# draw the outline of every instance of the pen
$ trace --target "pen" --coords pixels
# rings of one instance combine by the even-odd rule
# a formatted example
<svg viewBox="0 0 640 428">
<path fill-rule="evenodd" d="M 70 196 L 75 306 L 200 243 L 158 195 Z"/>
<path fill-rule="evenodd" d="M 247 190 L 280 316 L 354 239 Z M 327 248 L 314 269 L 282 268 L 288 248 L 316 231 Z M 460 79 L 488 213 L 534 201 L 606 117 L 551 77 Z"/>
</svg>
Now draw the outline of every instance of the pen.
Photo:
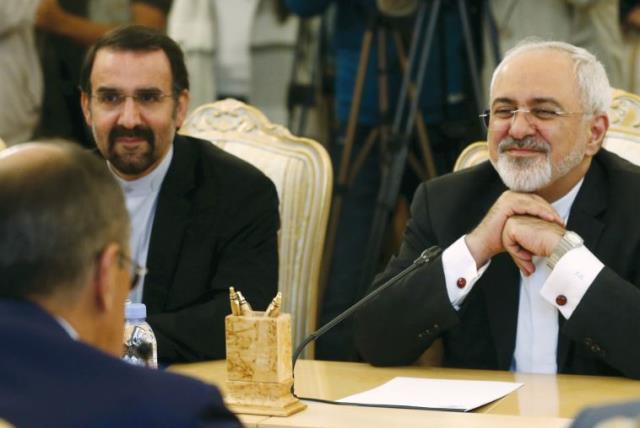
<svg viewBox="0 0 640 428">
<path fill-rule="evenodd" d="M 280 310 L 282 298 L 282 293 L 278 292 L 270 304 L 267 308 L 265 312 L 265 316 L 270 317 L 276 317 L 280 314 Z"/>
<path fill-rule="evenodd" d="M 229 294 L 231 310 L 232 315 L 241 315 L 239 300 L 238 293 L 237 294 L 234 288 L 235 287 L 229 287 Z"/>
<path fill-rule="evenodd" d="M 239 307 L 239 311 L 240 315 L 247 316 L 251 315 L 253 311 L 251 307 L 244 297 L 240 291 L 236 292 L 238 299 Z"/>
</svg>

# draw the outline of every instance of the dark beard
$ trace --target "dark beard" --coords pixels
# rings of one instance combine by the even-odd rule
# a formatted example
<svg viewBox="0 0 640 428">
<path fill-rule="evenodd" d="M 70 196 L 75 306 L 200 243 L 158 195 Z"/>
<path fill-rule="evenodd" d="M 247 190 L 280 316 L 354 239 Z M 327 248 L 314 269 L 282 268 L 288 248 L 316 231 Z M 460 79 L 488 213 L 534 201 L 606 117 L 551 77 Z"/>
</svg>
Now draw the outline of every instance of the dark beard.
<svg viewBox="0 0 640 428">
<path fill-rule="evenodd" d="M 107 160 L 120 172 L 127 175 L 138 175 L 145 171 L 155 162 L 157 157 L 155 147 L 155 136 L 150 128 L 139 126 L 129 129 L 120 126 L 116 126 L 109 132 L 108 143 L 109 143 Z M 122 137 L 132 137 L 144 139 L 148 144 L 147 150 L 143 152 L 121 153 L 116 153 L 115 147 L 116 143 L 116 139 Z"/>
</svg>

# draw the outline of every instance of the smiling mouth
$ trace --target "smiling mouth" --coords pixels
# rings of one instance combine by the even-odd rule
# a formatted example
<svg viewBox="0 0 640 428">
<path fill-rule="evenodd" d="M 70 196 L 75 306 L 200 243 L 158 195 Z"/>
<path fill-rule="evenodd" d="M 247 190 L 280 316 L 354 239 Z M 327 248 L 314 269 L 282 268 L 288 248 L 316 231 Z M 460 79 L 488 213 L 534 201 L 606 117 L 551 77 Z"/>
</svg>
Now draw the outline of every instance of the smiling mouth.
<svg viewBox="0 0 640 428">
<path fill-rule="evenodd" d="M 116 142 L 125 146 L 131 146 L 138 145 L 143 143 L 147 143 L 146 139 L 142 137 L 134 136 L 136 137 L 119 137 L 115 140 Z"/>
<path fill-rule="evenodd" d="M 543 150 L 528 148 L 520 148 L 515 147 L 507 149 L 502 152 L 510 155 L 521 156 L 530 156 L 543 154 L 547 153 Z"/>
<path fill-rule="evenodd" d="M 116 146 L 128 151 L 137 151 L 146 147 L 154 148 L 154 135 L 150 128 L 138 126 L 131 129 L 120 126 L 115 126 L 109 133 L 109 144 L 111 147 Z"/>
</svg>

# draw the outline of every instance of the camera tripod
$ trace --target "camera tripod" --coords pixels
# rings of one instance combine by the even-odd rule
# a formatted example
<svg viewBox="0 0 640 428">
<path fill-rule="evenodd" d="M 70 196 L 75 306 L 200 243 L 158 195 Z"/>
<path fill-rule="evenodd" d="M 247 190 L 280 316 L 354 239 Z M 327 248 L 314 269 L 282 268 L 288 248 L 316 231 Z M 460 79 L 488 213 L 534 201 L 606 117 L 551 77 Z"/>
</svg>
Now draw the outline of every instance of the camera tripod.
<svg viewBox="0 0 640 428">
<path fill-rule="evenodd" d="M 343 197 L 349 190 L 377 142 L 381 153 L 386 154 L 391 153 L 392 133 L 388 80 L 387 53 L 387 33 L 391 32 L 398 62 L 405 75 L 412 59 L 406 57 L 400 32 L 388 23 L 379 13 L 372 11 L 368 18 L 367 28 L 363 37 L 351 106 L 347 123 L 343 148 L 335 185 L 331 216 L 327 237 L 325 260 L 331 261 L 335 244 L 338 222 L 342 209 Z M 353 157 L 356 131 L 369 59 L 373 48 L 374 38 L 377 42 L 377 56 L 378 106 L 381 123 L 368 134 L 361 149 Z M 408 96 L 416 100 L 417 117 L 414 123 L 423 160 L 422 164 L 412 153 L 405 157 L 418 177 L 422 180 L 435 176 L 436 170 L 424 120 L 417 106 L 417 93 L 414 86 Z M 412 40 L 412 47 L 417 44 L 416 40 Z"/>
<path fill-rule="evenodd" d="M 416 120 L 420 121 L 418 102 L 424 84 L 426 67 L 431 50 L 438 18 L 441 12 L 442 0 L 421 0 L 414 27 L 408 62 L 403 79 L 393 124 L 388 139 L 390 152 L 382 168 L 382 177 L 373 221 L 365 256 L 362 277 L 359 284 L 357 297 L 364 295 L 371 284 L 377 268 L 384 232 L 387 226 L 389 217 L 394 208 L 399 193 L 402 176 L 408 157 L 408 150 Z M 478 69 L 473 47 L 467 9 L 464 0 L 455 0 L 462 26 L 465 50 L 476 108 L 478 113 L 482 112 L 483 104 L 478 77 Z M 425 27 L 425 19 L 429 8 L 429 20 Z M 422 42 L 421 51 L 418 53 L 418 46 Z M 411 104 L 407 105 L 408 96 Z"/>
</svg>

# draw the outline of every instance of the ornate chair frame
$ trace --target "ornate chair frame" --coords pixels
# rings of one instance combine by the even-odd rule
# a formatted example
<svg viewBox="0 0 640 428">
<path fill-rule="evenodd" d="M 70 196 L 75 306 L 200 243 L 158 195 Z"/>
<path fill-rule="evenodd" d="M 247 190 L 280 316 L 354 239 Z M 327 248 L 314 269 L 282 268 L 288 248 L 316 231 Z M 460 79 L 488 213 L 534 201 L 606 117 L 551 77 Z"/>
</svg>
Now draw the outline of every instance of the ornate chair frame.
<svg viewBox="0 0 640 428">
<path fill-rule="evenodd" d="M 295 346 L 316 329 L 319 280 L 326 229 L 330 207 L 333 175 L 330 159 L 324 147 L 312 140 L 293 136 L 285 127 L 270 123 L 259 110 L 231 98 L 201 106 L 189 114 L 179 133 L 208 140 L 219 147 L 251 163 L 267 175 L 275 184 L 280 200 L 281 227 L 278 238 L 279 258 L 279 289 L 283 294 L 283 312 L 292 313 L 293 342 Z M 313 357 L 313 346 L 303 355 L 307 358 Z"/>
</svg>

